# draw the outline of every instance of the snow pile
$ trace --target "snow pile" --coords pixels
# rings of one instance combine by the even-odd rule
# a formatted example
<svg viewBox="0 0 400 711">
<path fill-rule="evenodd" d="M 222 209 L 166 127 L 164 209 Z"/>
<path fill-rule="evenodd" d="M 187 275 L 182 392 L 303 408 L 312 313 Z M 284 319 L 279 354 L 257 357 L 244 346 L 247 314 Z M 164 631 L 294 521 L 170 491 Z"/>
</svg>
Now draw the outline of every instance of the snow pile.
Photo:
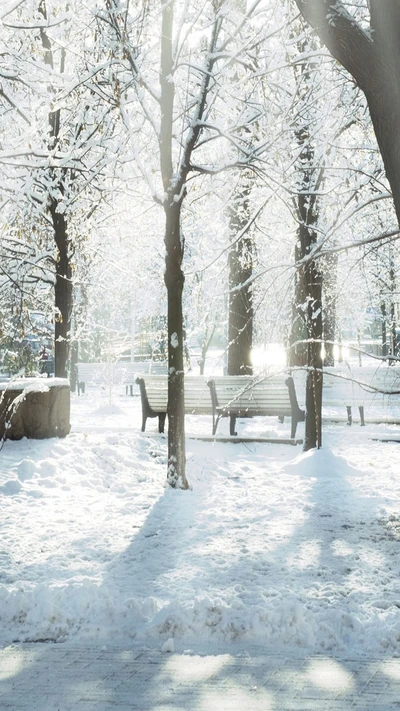
<svg viewBox="0 0 400 711">
<path fill-rule="evenodd" d="M 0 489 L 2 524 L 0 535 L 0 642 L 77 638 L 130 639 L 154 643 L 165 650 L 197 644 L 258 643 L 265 645 L 299 645 L 311 651 L 342 650 L 397 653 L 400 649 L 399 512 L 399 445 L 369 440 L 373 430 L 337 425 L 325 430 L 324 450 L 304 454 L 300 448 L 274 444 L 215 444 L 188 439 L 188 475 L 193 490 L 185 492 L 166 489 L 166 438 L 156 434 L 156 420 L 149 422 L 147 434 L 141 436 L 139 399 L 120 396 L 112 406 L 89 394 L 73 400 L 72 433 L 63 440 L 6 442 L 1 454 Z M 239 425 L 247 433 L 282 433 L 282 425 L 260 418 Z M 188 434 L 210 428 L 209 418 L 188 418 Z M 379 426 L 373 432 L 394 432 L 387 426 Z"/>
</svg>

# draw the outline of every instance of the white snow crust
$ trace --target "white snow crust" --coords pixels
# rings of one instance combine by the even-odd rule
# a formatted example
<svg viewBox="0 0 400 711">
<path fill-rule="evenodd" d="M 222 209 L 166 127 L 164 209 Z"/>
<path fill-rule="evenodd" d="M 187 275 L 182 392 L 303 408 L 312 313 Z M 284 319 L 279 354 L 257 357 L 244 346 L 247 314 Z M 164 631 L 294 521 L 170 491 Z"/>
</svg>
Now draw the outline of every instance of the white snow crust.
<svg viewBox="0 0 400 711">
<path fill-rule="evenodd" d="M 43 392 L 48 391 L 50 387 L 61 386 L 69 386 L 69 382 L 68 379 L 60 378 L 48 378 L 44 377 L 16 378 L 10 381 L 0 382 L 0 392 L 7 390 L 8 391 L 14 391 L 23 389 L 26 393 L 31 392 Z"/>
<path fill-rule="evenodd" d="M 0 455 L 0 502 L 3 520 L 0 531 L 0 645 L 15 641 L 96 639 L 104 642 L 129 639 L 167 649 L 210 649 L 226 645 L 294 646 L 312 652 L 341 651 L 400 654 L 400 444 L 372 440 L 373 435 L 398 434 L 398 428 L 389 425 L 347 426 L 343 424 L 325 424 L 323 450 L 304 453 L 301 447 L 263 443 L 241 444 L 202 442 L 189 436 L 211 433 L 211 417 L 187 417 L 187 472 L 191 488 L 188 492 L 166 488 L 167 437 L 157 434 L 157 420 L 148 420 L 146 433 L 140 433 L 140 399 L 115 393 L 112 406 L 98 390 L 81 397 L 72 396 L 72 431 L 65 439 L 6 441 Z M 287 437 L 289 426 L 269 417 L 238 421 L 239 434 Z M 227 420 L 219 424 L 219 434 L 227 434 Z"/>
</svg>

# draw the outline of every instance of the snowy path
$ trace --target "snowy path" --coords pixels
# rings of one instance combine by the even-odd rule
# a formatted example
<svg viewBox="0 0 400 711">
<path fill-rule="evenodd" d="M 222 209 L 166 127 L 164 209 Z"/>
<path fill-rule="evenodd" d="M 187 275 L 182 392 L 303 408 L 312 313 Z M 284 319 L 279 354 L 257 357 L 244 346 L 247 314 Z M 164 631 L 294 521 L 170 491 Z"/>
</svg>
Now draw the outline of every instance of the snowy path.
<svg viewBox="0 0 400 711">
<path fill-rule="evenodd" d="M 397 711 L 400 692 L 400 659 L 390 659 L 329 655 L 309 656 L 299 649 L 297 653 L 267 654 L 262 649 L 234 654 L 226 650 L 219 654 L 163 654 L 159 650 L 138 648 L 131 645 L 82 642 L 62 644 L 22 644 L 0 649 L 0 695 L 2 711 L 107 711 L 242 711 L 246 708 L 250 711 Z"/>
<path fill-rule="evenodd" d="M 391 654 L 400 652 L 400 445 L 371 441 L 371 434 L 397 432 L 388 426 L 349 429 L 341 425 L 324 428 L 324 450 L 304 454 L 300 447 L 265 444 L 213 444 L 187 439 L 189 493 L 165 489 L 166 439 L 155 434 L 156 421 L 149 422 L 149 432 L 141 436 L 139 404 L 137 398 L 116 397 L 117 406 L 106 406 L 99 395 L 73 399 L 73 432 L 64 440 L 7 442 L 0 454 L 0 493 L 2 512 L 0 539 L 0 643 L 42 639 L 133 639 L 159 645 L 172 636 L 181 650 L 228 643 L 301 646 L 312 653 L 330 650 Z M 287 426 L 260 419 L 241 424 L 241 432 L 286 436 Z M 187 433 L 209 432 L 209 418 L 188 418 Z"/>
</svg>

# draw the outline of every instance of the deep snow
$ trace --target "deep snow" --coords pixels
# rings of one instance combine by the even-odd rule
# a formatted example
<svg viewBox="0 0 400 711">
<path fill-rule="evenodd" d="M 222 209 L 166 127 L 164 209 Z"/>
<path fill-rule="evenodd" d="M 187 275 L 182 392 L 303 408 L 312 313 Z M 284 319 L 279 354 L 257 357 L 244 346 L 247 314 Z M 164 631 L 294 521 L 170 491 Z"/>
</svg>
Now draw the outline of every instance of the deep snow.
<svg viewBox="0 0 400 711">
<path fill-rule="evenodd" d="M 6 442 L 0 454 L 0 498 L 2 517 L 0 536 L 0 644 L 21 640 L 122 639 L 161 647 L 173 638 L 176 650 L 211 648 L 226 645 L 300 646 L 311 653 L 333 650 L 362 654 L 400 654 L 400 444 L 373 441 L 372 436 L 398 432 L 397 426 L 326 424 L 322 450 L 305 453 L 298 447 L 281 444 L 240 444 L 203 442 L 190 437 L 200 433 L 210 435 L 211 423 L 209 417 L 187 417 L 187 471 L 192 490 L 185 492 L 166 489 L 166 438 L 156 432 L 156 420 L 148 421 L 146 434 L 140 434 L 140 400 L 115 392 L 111 405 L 104 392 L 94 390 L 82 397 L 72 396 L 71 434 L 63 440 Z M 239 422 L 240 434 L 287 436 L 289 425 L 261 418 Z M 221 422 L 219 434 L 228 432 L 228 421 Z"/>
</svg>

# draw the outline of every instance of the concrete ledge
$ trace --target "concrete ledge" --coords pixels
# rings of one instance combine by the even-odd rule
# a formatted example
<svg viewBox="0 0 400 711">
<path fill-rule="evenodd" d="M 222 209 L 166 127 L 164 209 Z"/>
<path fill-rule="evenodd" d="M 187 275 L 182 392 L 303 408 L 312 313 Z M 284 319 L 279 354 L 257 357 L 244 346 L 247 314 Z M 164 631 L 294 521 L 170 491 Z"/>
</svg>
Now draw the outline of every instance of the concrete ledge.
<svg viewBox="0 0 400 711">
<path fill-rule="evenodd" d="M 0 383 L 0 438 L 16 440 L 26 437 L 36 439 L 41 439 L 53 437 L 64 437 L 70 432 L 70 389 L 68 380 L 59 378 L 50 379 L 32 378 L 24 378 Z"/>
</svg>

